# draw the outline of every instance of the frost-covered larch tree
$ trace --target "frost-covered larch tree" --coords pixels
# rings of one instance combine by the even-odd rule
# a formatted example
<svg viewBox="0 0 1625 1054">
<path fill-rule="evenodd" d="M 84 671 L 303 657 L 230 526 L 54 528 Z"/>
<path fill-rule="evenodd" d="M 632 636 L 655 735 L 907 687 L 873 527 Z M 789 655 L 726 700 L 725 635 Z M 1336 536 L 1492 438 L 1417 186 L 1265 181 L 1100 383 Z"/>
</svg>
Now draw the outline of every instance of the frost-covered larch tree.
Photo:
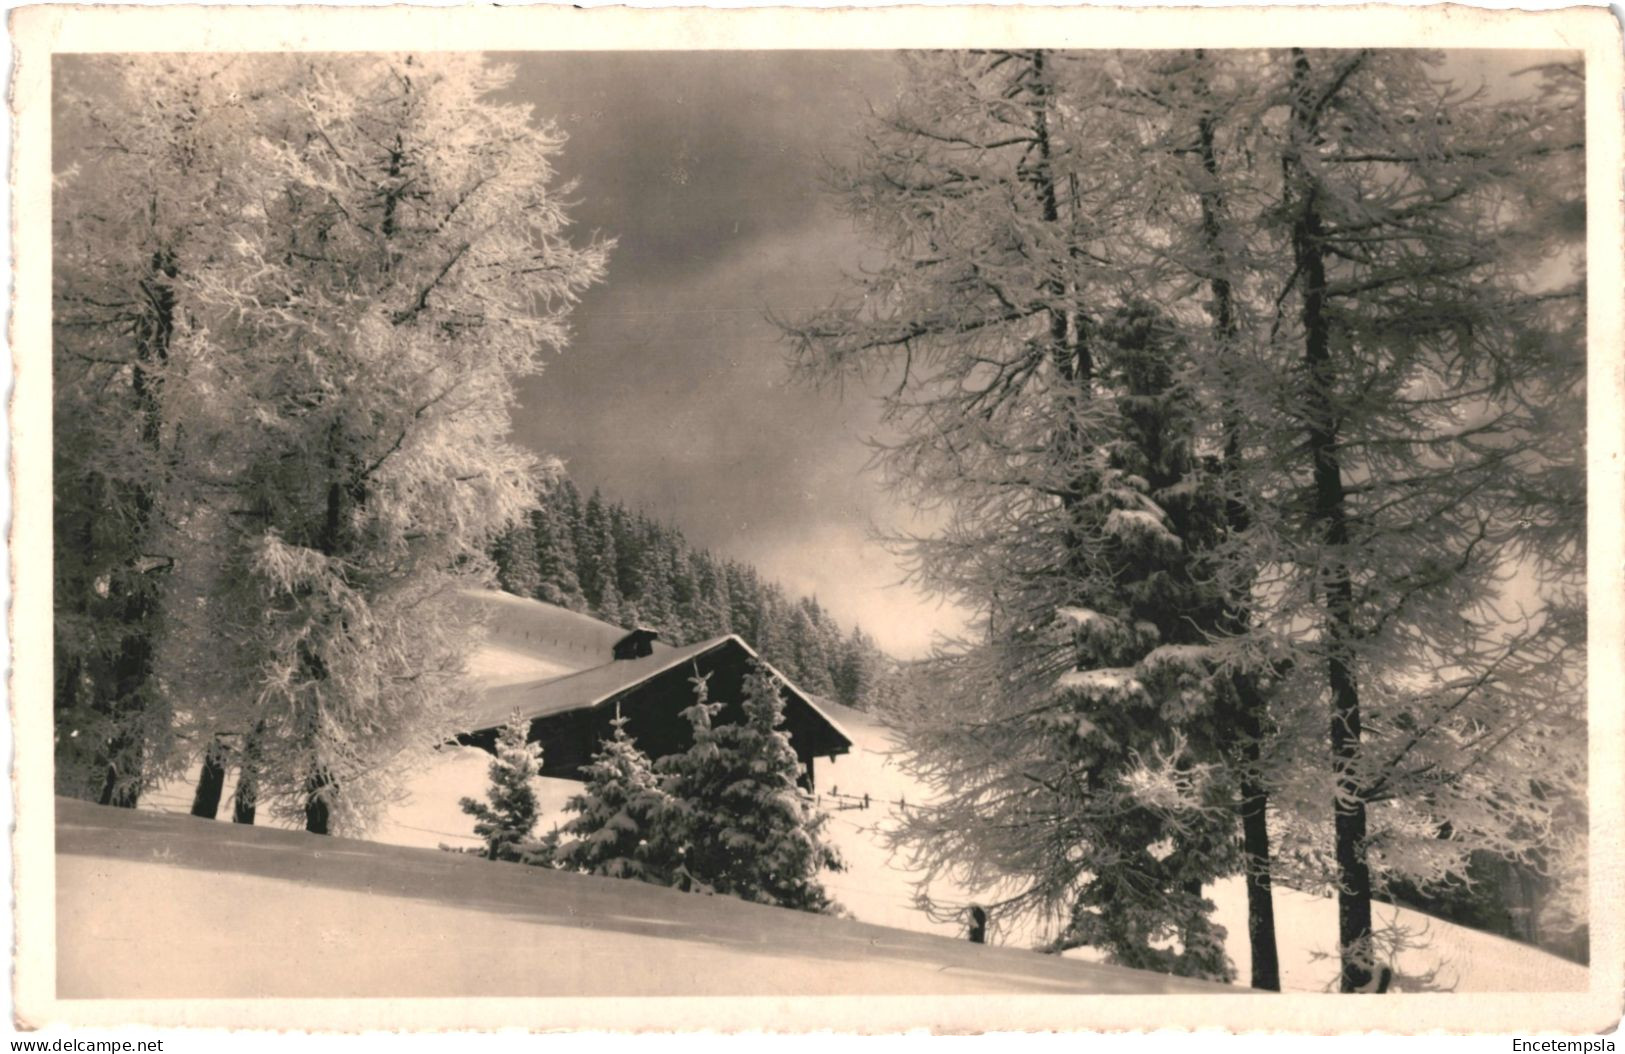
<svg viewBox="0 0 1625 1054">
<path fill-rule="evenodd" d="M 471 56 L 149 58 L 129 60 L 117 100 L 151 113 L 159 130 L 198 119 L 187 92 L 218 93 L 234 120 L 206 125 L 222 159 L 191 187 L 206 239 L 177 254 L 167 284 L 178 302 L 162 383 L 174 449 L 164 460 L 168 526 L 181 538 L 155 677 L 173 698 L 187 700 L 173 737 L 191 753 L 225 742 L 239 767 L 237 818 L 251 821 L 260 800 L 317 832 L 365 824 L 407 758 L 444 740 L 466 685 L 461 666 L 479 630 L 459 593 L 487 581 L 489 544 L 534 502 L 534 460 L 505 441 L 515 379 L 539 369 L 541 353 L 566 341 L 565 320 L 578 292 L 601 276 L 607 245 L 573 246 L 566 236 L 565 187 L 551 176 L 562 136 L 523 107 L 494 101 L 512 73 Z M 156 186 L 184 179 L 180 169 L 158 167 Z"/>
<path fill-rule="evenodd" d="M 604 247 L 575 248 L 564 238 L 563 187 L 553 186 L 551 162 L 563 138 L 524 107 L 492 101 L 513 73 L 474 57 L 403 57 L 350 65 L 316 60 L 304 73 L 292 116 L 304 136 L 262 141 L 255 159 L 282 192 L 252 224 L 218 290 L 255 340 L 241 408 L 259 416 L 265 441 L 246 453 L 237 518 L 246 537 L 227 564 L 261 609 L 244 639 L 259 689 L 252 731 L 264 792 L 320 833 L 339 815 L 362 822 L 402 757 L 445 736 L 448 718 L 467 690 L 461 667 L 477 628 L 462 608 L 461 589 L 485 581 L 489 540 L 518 520 L 532 500 L 533 460 L 504 440 L 517 378 L 538 370 L 542 351 L 563 346 L 574 296 L 603 273 Z"/>
<path fill-rule="evenodd" d="M 799 790 L 800 766 L 783 725 L 781 683 L 771 671 L 757 667 L 746 676 L 742 690 L 743 722 L 713 724 L 725 704 L 708 700 L 707 678 L 694 677 L 696 702 L 682 712 L 690 723 L 694 739 L 688 751 L 663 758 L 655 764 L 668 803 L 660 815 L 656 849 L 676 864 L 675 879 L 682 887 L 732 895 L 752 901 L 816 912 L 834 912 L 837 907 L 819 882 L 821 872 L 843 868 L 837 853 L 820 839 L 826 818 L 803 799 Z"/>
<path fill-rule="evenodd" d="M 194 750 L 180 729 L 186 722 L 159 674 L 165 642 L 189 585 L 187 530 L 212 466 L 184 429 L 207 393 L 188 379 L 201 367 L 195 324 L 208 307 L 195 279 L 208 262 L 231 255 L 232 225 L 265 189 L 249 178 L 242 128 L 258 122 L 264 105 L 247 64 L 147 56 L 65 60 L 56 79 L 54 117 L 60 151 L 53 206 L 53 439 L 57 786 L 61 793 L 132 807 L 144 790 L 183 767 Z M 258 73 L 272 92 L 281 73 L 270 61 Z"/>
<path fill-rule="evenodd" d="M 1261 554 L 1248 547 L 1252 495 L 1239 476 L 1262 451 L 1251 443 L 1254 407 L 1243 409 L 1236 394 L 1276 383 L 1277 375 L 1249 350 L 1271 323 L 1273 287 L 1249 265 L 1275 251 L 1263 243 L 1257 230 L 1269 197 L 1239 178 L 1255 166 L 1246 139 L 1269 88 L 1254 73 L 1264 54 L 1196 51 L 1100 52 L 1076 57 L 1097 64 L 1108 80 L 1067 102 L 1068 108 L 1115 114 L 1123 130 L 1115 157 L 1102 156 L 1102 164 L 1128 166 L 1136 175 L 1133 209 L 1115 224 L 1130 235 L 1128 247 L 1102 239 L 1091 251 L 1133 266 L 1135 295 L 1157 307 L 1157 330 L 1184 349 L 1177 385 L 1190 405 L 1188 439 L 1204 466 L 1204 489 L 1222 495 L 1222 516 L 1201 539 L 1203 575 L 1211 576 L 1201 632 L 1209 645 L 1202 659 L 1225 734 L 1216 745 L 1235 787 L 1240 818 L 1243 874 L 1247 890 L 1251 986 L 1269 990 L 1280 988 L 1273 920 L 1271 794 L 1278 758 L 1271 745 L 1280 734 L 1271 717 L 1271 695 L 1286 665 L 1261 628 L 1255 609 Z"/>
<path fill-rule="evenodd" d="M 574 815 L 563 825 L 554 859 L 559 867 L 608 877 L 633 878 L 659 885 L 672 885 L 673 861 L 658 856 L 665 842 L 655 837 L 655 827 L 669 806 L 649 758 L 626 732 L 627 719 L 617 710 L 612 733 L 584 771 L 586 778 L 582 791 L 566 800 L 565 811 Z"/>
<path fill-rule="evenodd" d="M 1065 920 L 1079 880 L 1071 846 L 1098 826 L 1049 789 L 1058 774 L 1033 768 L 1058 748 L 1037 731 L 1037 716 L 1054 710 L 1056 678 L 1102 680 L 1084 639 L 1057 648 L 1058 611 L 1089 612 L 1116 584 L 1099 578 L 1098 525 L 1086 496 L 1100 493 L 1122 379 L 1111 377 L 1100 327 L 1130 294 L 1155 302 L 1190 353 L 1178 380 L 1193 400 L 1193 447 L 1207 461 L 1224 509 L 1204 563 L 1224 615 L 1203 629 L 1212 696 L 1237 739 L 1224 750 L 1241 809 L 1256 973 L 1267 972 L 1269 870 L 1340 892 L 1343 988 L 1362 991 L 1372 978 L 1371 889 L 1393 875 L 1432 884 L 1461 877 L 1473 851 L 1540 860 L 1573 812 L 1584 758 L 1575 587 L 1583 579 L 1577 421 L 1584 308 L 1574 222 L 1581 145 L 1573 70 L 1547 69 L 1547 86 L 1507 100 L 1453 89 L 1431 52 L 1279 53 L 1004 53 L 909 56 L 910 87 L 875 124 L 841 179 L 845 200 L 887 257 L 849 305 L 789 322 L 797 365 L 817 379 L 891 369 L 881 470 L 902 496 L 943 514 L 945 529 L 904 543 L 923 581 L 984 613 L 977 635 L 938 659 L 935 686 L 900 719 L 918 771 L 946 804 L 911 843 L 926 873 L 999 890 L 996 911 Z"/>
<path fill-rule="evenodd" d="M 1343 991 L 1367 990 L 1374 971 L 1370 896 L 1389 874 L 1434 884 L 1462 874 L 1473 850 L 1525 860 L 1548 839 L 1558 815 L 1583 789 L 1583 642 L 1562 602 L 1585 566 L 1576 537 L 1584 518 L 1572 487 L 1541 487 L 1568 477 L 1582 443 L 1577 414 L 1583 383 L 1583 259 L 1550 220 L 1582 194 L 1580 109 L 1549 91 L 1530 90 L 1508 103 L 1458 88 L 1439 76 L 1439 56 L 1407 51 L 1292 52 L 1273 53 L 1262 75 L 1272 87 L 1248 147 L 1261 161 L 1249 179 L 1279 204 L 1260 216 L 1257 268 L 1270 275 L 1280 313 L 1256 344 L 1278 381 L 1250 390 L 1246 416 L 1263 423 L 1250 542 L 1274 570 L 1258 590 L 1272 630 L 1290 641 L 1303 699 L 1323 699 L 1329 711 L 1332 821 Z M 1324 782 L 1310 777 L 1293 813 L 1314 815 L 1307 795 L 1324 793 Z"/>
<path fill-rule="evenodd" d="M 1162 640 L 1179 613 L 1154 594 L 1187 551 L 1144 475 L 1112 452 L 1164 469 L 1183 441 L 1143 429 L 1136 448 L 1133 417 L 1167 393 L 1149 388 L 1156 352 L 1113 360 L 1103 329 L 1156 261 L 1134 162 L 1140 134 L 1128 109 L 1105 106 L 1126 64 L 1109 67 L 1089 55 L 1024 52 L 909 56 L 910 91 L 874 125 L 843 178 L 846 203 L 887 252 L 889 264 L 871 273 L 859 305 L 788 322 L 798 364 L 815 379 L 889 368 L 898 379 L 885 405 L 891 434 L 877 456 L 887 479 L 903 497 L 946 514 L 947 528 L 934 536 L 904 540 L 922 581 L 983 613 L 980 634 L 937 659 L 936 686 L 898 717 L 915 773 L 933 787 L 941 808 L 910 815 L 899 838 L 925 872 L 996 892 L 990 911 L 1008 922 L 1024 917 L 1055 925 L 1062 944 L 1093 938 L 1128 959 L 1149 965 L 1154 939 L 1184 933 L 1193 954 L 1166 967 L 1224 977 L 1224 956 L 1205 924 L 1199 885 L 1233 866 L 1229 844 L 1209 813 L 1224 779 L 1195 790 L 1203 764 L 1132 668 L 1161 644 L 1196 643 L 1200 629 Z M 1172 505 L 1205 493 L 1187 464 L 1159 483 Z M 1133 900 L 1103 891 L 1142 861 L 1157 873 Z M 1133 601 L 1108 555 L 1137 562 L 1127 576 L 1146 596 Z M 1186 826 L 1186 851 L 1172 849 L 1175 816 Z"/>
<path fill-rule="evenodd" d="M 541 744 L 530 742 L 528 738 L 531 722 L 515 712 L 498 732 L 495 756 L 489 768 L 489 784 L 485 802 L 466 796 L 458 802 L 462 811 L 475 819 L 474 834 L 485 842 L 484 856 L 489 860 L 522 861 L 535 850 L 534 830 L 538 817 L 538 802 L 534 780 L 541 774 L 543 754 Z"/>
</svg>

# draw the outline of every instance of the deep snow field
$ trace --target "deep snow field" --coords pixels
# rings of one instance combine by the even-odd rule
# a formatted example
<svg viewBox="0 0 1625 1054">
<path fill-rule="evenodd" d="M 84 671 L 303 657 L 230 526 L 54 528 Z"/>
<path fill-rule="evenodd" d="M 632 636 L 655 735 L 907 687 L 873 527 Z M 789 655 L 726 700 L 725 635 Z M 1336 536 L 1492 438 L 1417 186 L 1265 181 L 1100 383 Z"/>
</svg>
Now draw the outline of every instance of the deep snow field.
<svg viewBox="0 0 1625 1054">
<path fill-rule="evenodd" d="M 826 876 L 826 885 L 853 918 L 871 924 L 952 937 L 963 935 L 960 923 L 935 923 L 914 905 L 914 876 L 885 848 L 880 833 L 901 801 L 924 804 L 926 796 L 889 755 L 895 748 L 886 730 L 867 714 L 831 705 L 832 715 L 855 740 L 852 752 L 835 760 L 818 759 L 816 770 L 820 801 L 831 819 L 825 833 L 847 862 L 847 871 Z M 1419 935 L 1424 946 L 1400 954 L 1394 991 L 1440 990 L 1460 992 L 1535 991 L 1583 991 L 1589 983 L 1586 968 L 1523 944 L 1455 925 L 1413 911 L 1377 905 L 1378 925 L 1395 923 Z M 407 797 L 395 805 L 369 839 L 386 844 L 411 847 L 476 846 L 471 821 L 456 804 L 462 796 L 484 797 L 490 756 L 473 748 L 445 747 L 432 765 L 409 781 Z M 1288 991 L 1317 992 L 1331 990 L 1338 970 L 1330 953 L 1336 934 L 1336 900 L 1277 887 L 1275 905 L 1283 988 Z M 1244 985 L 1248 979 L 1245 890 L 1240 877 L 1214 884 L 1207 892 L 1228 935 L 1228 949 Z M 581 786 L 571 781 L 543 778 L 539 788 L 544 813 L 539 832 L 564 819 L 563 802 Z M 190 782 L 167 785 L 145 799 L 143 807 L 183 813 L 190 808 Z M 936 887 L 937 898 L 968 903 L 977 899 L 966 891 Z M 1002 941 L 1016 947 L 1032 947 L 1036 933 L 1003 933 Z M 507 659 L 528 673 L 535 668 L 518 654 L 494 658 L 493 668 Z M 869 809 L 836 807 L 866 793 L 871 797 Z M 229 781 L 220 816 L 229 820 Z M 1086 948 L 1068 956 L 1090 959 Z"/>
<path fill-rule="evenodd" d="M 187 816 L 127 810 L 57 799 L 55 990 L 60 999 L 454 998 L 712 996 L 918 996 L 1233 993 L 1237 990 L 1145 972 L 1001 948 L 637 883 L 488 861 L 477 857 L 278 829 L 213 824 Z"/>
</svg>

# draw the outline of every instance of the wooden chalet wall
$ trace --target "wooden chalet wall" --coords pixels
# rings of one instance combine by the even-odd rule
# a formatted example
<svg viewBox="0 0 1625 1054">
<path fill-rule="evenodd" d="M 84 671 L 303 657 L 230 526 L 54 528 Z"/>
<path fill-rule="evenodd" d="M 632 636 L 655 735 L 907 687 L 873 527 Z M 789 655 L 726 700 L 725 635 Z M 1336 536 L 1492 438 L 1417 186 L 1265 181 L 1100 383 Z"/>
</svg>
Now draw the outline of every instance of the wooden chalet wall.
<svg viewBox="0 0 1625 1054">
<path fill-rule="evenodd" d="M 531 723 L 530 738 L 543 744 L 543 776 L 579 780 L 601 741 L 609 737 L 617 703 L 628 721 L 627 732 L 652 759 L 683 751 L 692 744 L 691 729 L 682 712 L 696 701 L 692 680 L 696 673 L 708 675 L 708 698 L 725 704 L 714 720 L 717 725 L 742 722 L 741 689 L 752 658 L 737 641 L 727 640 L 713 650 L 631 686 L 601 704 L 537 718 Z M 784 727 L 805 770 L 807 787 L 811 788 L 814 756 L 846 753 L 849 744 L 796 693 L 784 687 L 781 693 L 786 702 Z M 487 729 L 460 737 L 460 741 L 493 751 L 496 730 Z"/>
</svg>

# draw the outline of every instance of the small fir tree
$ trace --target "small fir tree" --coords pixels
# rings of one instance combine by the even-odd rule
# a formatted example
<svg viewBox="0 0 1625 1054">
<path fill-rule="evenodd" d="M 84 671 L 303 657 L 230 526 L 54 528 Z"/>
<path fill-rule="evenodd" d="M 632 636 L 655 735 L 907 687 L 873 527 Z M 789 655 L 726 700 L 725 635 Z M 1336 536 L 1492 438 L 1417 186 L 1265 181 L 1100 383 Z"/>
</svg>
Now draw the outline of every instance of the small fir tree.
<svg viewBox="0 0 1625 1054">
<path fill-rule="evenodd" d="M 516 711 L 499 733 L 496 756 L 489 769 L 490 785 L 487 803 L 466 796 L 459 802 L 462 810 L 475 818 L 474 833 L 485 841 L 484 857 L 493 860 L 534 862 L 539 846 L 532 837 L 538 814 L 538 804 L 533 781 L 539 774 L 542 762 L 541 744 L 527 741 L 529 722 Z"/>
<path fill-rule="evenodd" d="M 585 770 L 587 778 L 583 790 L 566 801 L 565 810 L 575 815 L 563 827 L 554 860 L 565 869 L 618 878 L 631 878 L 662 885 L 671 885 L 671 866 L 660 858 L 659 847 L 668 843 L 651 837 L 656 820 L 665 810 L 666 800 L 648 757 L 626 732 L 627 719 L 617 709 L 611 737 L 603 741 L 599 750 Z"/>
<path fill-rule="evenodd" d="M 750 901 L 831 914 L 838 908 L 818 880 L 819 872 L 844 868 L 838 855 L 820 839 L 827 818 L 809 807 L 798 792 L 800 765 L 782 727 L 784 706 L 777 677 L 758 665 L 746 676 L 743 688 L 743 723 L 716 725 L 712 722 L 723 704 L 709 702 L 707 677 L 694 677 L 696 703 L 683 712 L 693 728 L 694 742 L 688 752 L 664 758 L 657 764 L 669 802 L 659 833 L 670 843 L 680 885 L 733 895 Z"/>
</svg>

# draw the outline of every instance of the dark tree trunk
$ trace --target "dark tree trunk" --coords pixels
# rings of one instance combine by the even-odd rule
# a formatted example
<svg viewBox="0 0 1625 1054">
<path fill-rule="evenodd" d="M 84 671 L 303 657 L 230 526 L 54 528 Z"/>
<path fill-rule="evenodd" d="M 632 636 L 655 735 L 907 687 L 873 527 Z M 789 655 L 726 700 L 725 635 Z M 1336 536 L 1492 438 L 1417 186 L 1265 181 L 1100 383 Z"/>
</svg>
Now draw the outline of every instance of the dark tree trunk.
<svg viewBox="0 0 1625 1054">
<path fill-rule="evenodd" d="M 1049 305 L 1047 313 L 1050 363 L 1063 382 L 1061 389 L 1068 397 L 1082 402 L 1092 396 L 1093 364 L 1085 331 L 1089 321 L 1080 304 L 1067 305 L 1068 291 L 1061 276 L 1051 276 L 1041 282 L 1040 291 Z M 1030 80 L 1025 86 L 1033 97 L 1032 110 L 1036 161 L 1022 173 L 1039 201 L 1041 219 L 1048 224 L 1060 224 L 1061 213 L 1049 119 L 1049 104 L 1052 92 L 1046 51 L 1036 50 L 1030 55 Z M 1090 485 L 1086 479 L 1074 479 L 1064 487 L 1060 499 L 1070 521 L 1064 540 L 1068 573 L 1080 574 L 1089 533 L 1081 515 L 1082 500 Z M 1078 421 L 1069 408 L 1063 406 L 1061 415 L 1066 423 L 1055 436 L 1061 462 L 1070 463 L 1081 441 Z"/>
<path fill-rule="evenodd" d="M 240 772 L 238 785 L 233 797 L 233 823 L 252 825 L 256 823 L 258 775 L 257 771 L 245 765 Z"/>
<path fill-rule="evenodd" d="M 99 804 L 132 809 L 137 806 L 140 793 L 139 776 L 126 771 L 126 767 L 139 771 L 140 754 L 131 736 L 120 734 L 113 738 L 107 749 L 109 759 L 105 768 L 102 788 L 98 797 Z"/>
<path fill-rule="evenodd" d="M 1243 740 L 1240 754 L 1244 775 L 1240 783 L 1245 878 L 1248 897 L 1248 925 L 1251 960 L 1251 988 L 1279 992 L 1280 983 L 1271 876 L 1271 848 L 1267 825 L 1268 791 L 1258 771 L 1268 701 L 1252 676 L 1236 676 L 1233 681 L 1239 712 L 1238 730 Z M 1214 328 L 1228 383 L 1232 385 L 1230 365 L 1239 330 L 1221 237 L 1223 203 L 1216 143 L 1217 118 L 1207 109 L 1198 120 L 1198 144 L 1209 187 L 1200 194 L 1201 225 L 1212 268 L 1210 285 L 1215 307 Z M 1235 471 L 1241 460 L 1240 419 L 1227 401 L 1223 424 L 1224 442 L 1221 470 L 1228 475 Z M 1225 518 L 1230 532 L 1245 531 L 1251 515 L 1237 494 L 1227 493 Z M 1232 605 L 1230 630 L 1244 633 L 1250 619 L 1246 597 L 1237 597 Z"/>
<path fill-rule="evenodd" d="M 1252 676 L 1238 675 L 1232 679 L 1238 706 L 1237 725 L 1241 740 L 1242 777 L 1240 784 L 1244 874 L 1248 900 L 1248 924 L 1251 959 L 1251 988 L 1270 991 L 1280 991 L 1280 975 L 1273 905 L 1271 847 L 1267 824 L 1268 794 L 1259 770 L 1260 765 L 1267 700 Z"/>
<path fill-rule="evenodd" d="M 307 832 L 324 835 L 330 834 L 331 812 L 325 789 L 332 785 L 331 777 L 326 769 L 320 769 L 310 777 L 307 787 L 305 811 L 305 828 Z"/>
<path fill-rule="evenodd" d="M 201 772 L 190 811 L 191 815 L 211 819 L 217 818 L 225 777 L 224 746 L 217 739 L 205 754 Z"/>
<path fill-rule="evenodd" d="M 1085 331 L 1088 323 L 1078 304 L 1070 313 L 1064 306 L 1068 290 L 1060 277 L 1049 277 L 1041 284 L 1041 291 L 1052 306 L 1047 310 L 1051 357 L 1058 374 L 1075 386 L 1080 398 L 1088 397 L 1093 371 Z M 1052 89 L 1047 70 L 1047 53 L 1036 50 L 1031 59 L 1032 77 L 1031 90 L 1036 97 L 1033 128 L 1037 159 L 1027 176 L 1039 200 L 1042 220 L 1050 225 L 1061 222 L 1060 200 L 1055 173 L 1048 109 Z"/>
<path fill-rule="evenodd" d="M 1280 991 L 1280 977 L 1273 905 L 1270 846 L 1267 824 L 1267 793 L 1255 777 L 1249 776 L 1241 781 L 1244 865 L 1248 905 L 1248 925 L 1251 956 L 1251 987 L 1262 990 Z M 1256 762 L 1256 748 L 1252 751 Z"/>
<path fill-rule="evenodd" d="M 345 524 L 349 515 L 367 501 L 365 474 L 342 449 L 343 432 L 339 421 L 335 421 L 330 429 L 328 466 L 331 476 L 327 489 L 323 524 L 316 546 L 321 553 L 331 556 L 344 551 L 347 540 Z M 327 835 L 331 829 L 332 798 L 336 783 L 330 770 L 320 764 L 305 782 L 305 828 L 307 832 Z M 321 657 L 305 642 L 299 645 L 300 664 L 310 682 L 319 683 L 327 681 L 327 666 Z M 308 730 L 307 748 L 314 748 L 318 740 L 317 730 L 313 727 Z M 393 209 L 393 199 L 386 206 Z"/>
<path fill-rule="evenodd" d="M 1342 966 L 1340 986 L 1342 992 L 1369 990 L 1373 979 L 1371 880 L 1366 855 L 1367 816 L 1357 768 L 1362 737 L 1360 698 L 1353 660 L 1353 588 L 1343 549 L 1349 541 L 1345 487 L 1342 479 L 1335 395 L 1338 377 L 1330 346 L 1330 323 L 1326 315 L 1325 237 L 1314 178 L 1305 171 L 1298 153 L 1313 147 L 1319 102 L 1308 82 L 1310 67 L 1307 55 L 1294 48 L 1292 149 L 1285 163 L 1297 201 L 1291 237 L 1301 292 L 1301 318 L 1305 341 L 1307 444 L 1313 467 L 1312 516 L 1329 554 L 1323 577 L 1327 674 L 1332 703 L 1331 740 L 1335 778 L 1335 854 L 1339 880 L 1339 937 Z"/>
<path fill-rule="evenodd" d="M 77 709 L 81 671 L 81 660 L 76 656 L 71 656 L 62 639 L 61 632 L 63 621 L 58 609 L 54 642 L 55 670 L 53 722 L 59 745 L 62 741 L 65 721 Z M 59 746 L 56 761 L 58 789 L 62 788 L 65 765 L 64 759 Z M 76 789 L 80 786 L 81 771 L 74 771 L 73 776 Z M 59 588 L 56 595 L 61 598 L 63 591 Z"/>
<path fill-rule="evenodd" d="M 1340 989 L 1346 993 L 1367 988 L 1372 977 L 1372 889 L 1365 844 L 1367 832 L 1366 807 L 1350 769 L 1358 755 L 1361 735 L 1359 702 L 1355 683 L 1344 662 L 1332 657 L 1329 663 L 1334 702 L 1332 737 L 1334 763 L 1337 767 L 1337 799 L 1334 828 L 1339 885 L 1339 936 L 1343 959 Z"/>
<path fill-rule="evenodd" d="M 117 730 L 106 748 L 100 804 L 134 809 L 142 790 L 145 759 L 141 732 L 130 727 L 141 723 L 154 655 L 152 621 L 157 614 L 156 589 L 149 576 L 158 572 L 137 565 L 138 548 L 111 586 L 119 598 L 123 637 L 113 664 L 111 709 Z M 160 452 L 163 430 L 160 390 L 174 323 L 176 300 L 172 284 L 179 272 L 169 252 L 153 253 L 150 276 L 140 284 L 147 305 L 135 323 L 136 360 L 130 374 L 132 390 L 140 416 L 142 440 L 155 458 Z M 154 495 L 146 482 L 137 482 L 129 495 L 135 512 L 133 532 L 136 547 L 144 541 L 154 513 Z"/>
<path fill-rule="evenodd" d="M 151 671 L 152 649 L 148 621 L 152 613 L 147 583 L 138 574 L 126 588 L 130 590 L 122 611 L 129 627 L 113 665 L 114 701 L 111 708 L 117 730 L 105 747 L 104 777 L 99 804 L 135 809 L 141 793 L 144 752 L 139 726 L 145 703 L 146 683 Z"/>
<path fill-rule="evenodd" d="M 264 731 L 264 724 L 256 726 L 246 739 L 242 748 L 238 781 L 233 802 L 233 822 L 250 825 L 255 824 L 258 798 L 261 741 Z"/>
<path fill-rule="evenodd" d="M 1516 910 L 1513 914 L 1513 922 L 1516 932 L 1526 941 L 1537 946 L 1544 947 L 1538 925 L 1539 912 L 1538 908 L 1540 897 L 1535 874 L 1519 863 L 1501 862 L 1501 866 L 1510 879 L 1510 884 L 1515 890 Z"/>
</svg>

